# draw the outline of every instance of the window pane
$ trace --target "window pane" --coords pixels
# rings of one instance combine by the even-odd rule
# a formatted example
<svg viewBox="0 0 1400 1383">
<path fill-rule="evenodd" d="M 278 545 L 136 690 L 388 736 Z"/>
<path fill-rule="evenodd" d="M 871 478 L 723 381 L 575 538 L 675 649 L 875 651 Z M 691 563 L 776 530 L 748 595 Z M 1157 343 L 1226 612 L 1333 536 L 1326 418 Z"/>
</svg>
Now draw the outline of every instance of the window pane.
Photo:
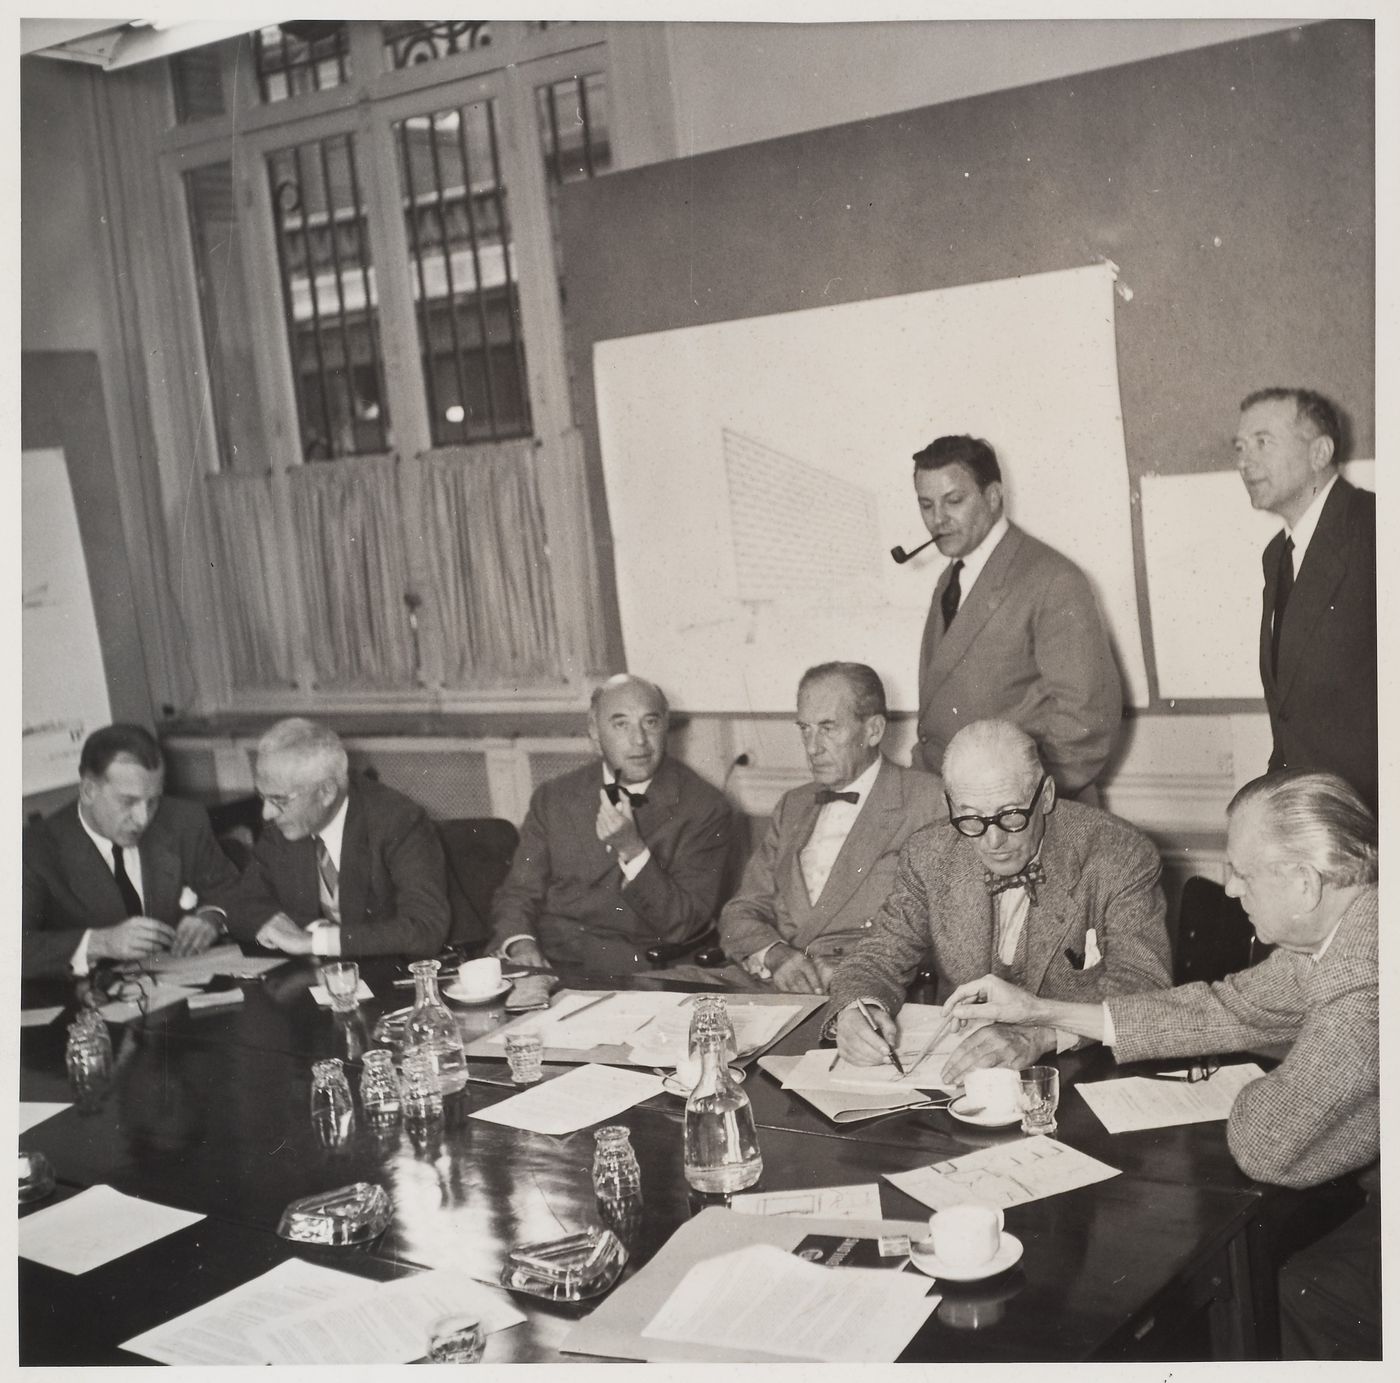
<svg viewBox="0 0 1400 1383">
<path fill-rule="evenodd" d="M 538 126 L 548 174 L 554 184 L 589 178 L 607 170 L 611 164 L 608 122 L 606 73 L 594 73 L 536 88 Z"/>
<path fill-rule="evenodd" d="M 348 25 L 336 21 L 302 20 L 267 26 L 257 31 L 255 49 L 256 65 L 262 102 L 269 103 L 284 100 L 345 83 L 350 73 Z"/>
<path fill-rule="evenodd" d="M 339 135 L 274 152 L 268 161 L 289 353 L 293 363 L 303 454 L 307 461 L 385 451 L 392 445 L 384 388 L 376 293 L 363 194 L 352 135 Z"/>
<path fill-rule="evenodd" d="M 170 63 L 177 121 L 182 124 L 201 119 L 219 116 L 226 113 L 221 69 L 223 45 L 212 44 L 175 54 Z"/>
<path fill-rule="evenodd" d="M 435 446 L 526 436 L 531 429 L 524 349 L 505 190 L 501 178 L 494 103 L 489 101 L 400 121 L 394 126 L 432 440 Z"/>
<path fill-rule="evenodd" d="M 480 50 L 492 44 L 492 26 L 488 20 L 431 21 L 411 20 L 385 22 L 382 26 L 385 49 L 390 65 L 394 70 L 431 61 L 450 54 Z"/>
<path fill-rule="evenodd" d="M 267 464 L 262 405 L 255 368 L 248 293 L 231 163 L 223 162 L 185 173 L 184 178 L 207 373 L 213 405 L 213 421 L 221 470 L 261 473 Z"/>
</svg>

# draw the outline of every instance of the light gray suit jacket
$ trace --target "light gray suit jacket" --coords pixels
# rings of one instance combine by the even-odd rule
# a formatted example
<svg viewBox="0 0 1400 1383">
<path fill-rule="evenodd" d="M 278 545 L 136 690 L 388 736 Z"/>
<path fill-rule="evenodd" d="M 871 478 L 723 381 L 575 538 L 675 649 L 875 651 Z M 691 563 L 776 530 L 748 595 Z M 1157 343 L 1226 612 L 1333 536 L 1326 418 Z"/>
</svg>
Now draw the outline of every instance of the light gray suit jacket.
<svg viewBox="0 0 1400 1383">
<path fill-rule="evenodd" d="M 815 799 L 820 784 L 807 783 L 784 794 L 770 820 L 761 845 L 748 862 L 738 894 L 723 908 L 718 926 L 724 952 L 737 961 L 780 940 L 828 961 L 838 960 L 864 936 L 893 885 L 899 850 L 914 832 L 946 815 L 941 782 L 931 775 L 901 767 L 882 757 L 874 783 L 815 903 L 809 897 L 798 856 L 812 834 L 820 809 Z"/>
<path fill-rule="evenodd" d="M 1030 734 L 1040 748 L 1042 760 L 1061 789 L 1074 794 L 1098 777 L 1111 752 L 1122 716 L 1122 690 L 1106 629 L 1087 578 L 1070 560 L 1012 524 L 993 552 L 948 630 L 943 629 L 941 602 L 952 565 L 941 574 L 931 602 L 920 651 L 918 735 L 913 766 L 941 773 L 943 753 L 954 734 L 971 721 L 992 717 L 1008 719 Z"/>
<path fill-rule="evenodd" d="M 1107 1003 L 1115 1032 L 1115 1057 L 1122 1063 L 1148 1058 L 1227 1053 L 1286 1042 L 1293 1046 L 1277 1069 L 1244 1087 L 1233 1104 L 1227 1130 L 1230 1149 L 1244 1173 L 1256 1179 L 1296 1187 L 1309 1186 L 1375 1162 L 1379 1155 L 1378 891 L 1372 886 L 1361 893 L 1344 915 L 1333 940 L 1320 960 L 1279 949 L 1255 966 L 1213 984 L 1195 983 L 1163 993 L 1114 997 Z"/>
</svg>

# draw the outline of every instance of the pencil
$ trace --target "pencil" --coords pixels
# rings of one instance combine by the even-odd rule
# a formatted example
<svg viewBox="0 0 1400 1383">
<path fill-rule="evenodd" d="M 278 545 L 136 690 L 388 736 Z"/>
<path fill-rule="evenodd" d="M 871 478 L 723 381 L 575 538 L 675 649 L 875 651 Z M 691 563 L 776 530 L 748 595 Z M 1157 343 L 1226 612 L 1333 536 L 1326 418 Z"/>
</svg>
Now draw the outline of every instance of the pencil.
<svg viewBox="0 0 1400 1383">
<path fill-rule="evenodd" d="M 856 1000 L 856 1006 L 872 1031 L 883 1043 L 884 1039 L 873 1019 L 864 1000 Z M 900 1075 L 904 1076 L 906 1072 L 898 1057 L 894 1047 L 886 1043 L 888 1059 Z"/>
</svg>

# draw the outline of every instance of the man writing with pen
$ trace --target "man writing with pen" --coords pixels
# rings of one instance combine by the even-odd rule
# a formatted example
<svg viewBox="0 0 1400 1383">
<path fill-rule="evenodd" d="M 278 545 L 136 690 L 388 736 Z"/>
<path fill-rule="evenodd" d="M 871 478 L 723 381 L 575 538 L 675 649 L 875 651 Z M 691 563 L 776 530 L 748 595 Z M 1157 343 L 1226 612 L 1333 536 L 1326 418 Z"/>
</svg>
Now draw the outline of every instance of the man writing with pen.
<svg viewBox="0 0 1400 1383">
<path fill-rule="evenodd" d="M 915 833 L 902 849 L 894 887 L 865 939 L 845 958 L 832 977 L 827 1031 L 834 1030 L 842 1057 L 860 1066 L 889 1061 L 898 1044 L 897 1013 L 917 969 L 931 957 L 943 991 L 991 972 L 1037 995 L 1080 1001 L 1166 987 L 1171 977 L 1158 853 L 1136 828 L 1094 807 L 1059 800 L 1030 737 L 1008 721 L 986 720 L 968 725 L 952 739 L 942 762 L 949 820 Z M 1046 1053 L 1078 1045 L 1077 1035 L 1046 1024 L 996 1022 L 970 1033 L 944 1064 L 944 1078 L 956 1084 L 968 1070 L 983 1067 L 1023 1067 Z"/>
</svg>

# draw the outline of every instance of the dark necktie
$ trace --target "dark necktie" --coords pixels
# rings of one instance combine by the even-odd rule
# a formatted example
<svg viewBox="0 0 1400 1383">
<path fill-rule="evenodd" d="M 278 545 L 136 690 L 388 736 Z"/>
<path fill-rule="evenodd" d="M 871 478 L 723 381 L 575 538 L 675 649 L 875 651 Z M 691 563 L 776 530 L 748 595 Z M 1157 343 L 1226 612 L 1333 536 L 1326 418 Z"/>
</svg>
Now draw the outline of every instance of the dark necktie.
<svg viewBox="0 0 1400 1383">
<path fill-rule="evenodd" d="M 1013 875 L 1005 876 L 996 875 L 989 871 L 984 872 L 984 881 L 989 895 L 994 896 L 1016 887 L 1024 888 L 1029 902 L 1033 907 L 1038 903 L 1036 885 L 1044 882 L 1045 876 L 1043 867 L 1038 860 L 1032 860 L 1023 870 Z"/>
<path fill-rule="evenodd" d="M 945 633 L 959 610 L 961 597 L 960 574 L 965 563 L 960 559 L 953 562 L 948 583 L 943 592 L 941 599 L 941 608 Z"/>
<path fill-rule="evenodd" d="M 646 805 L 648 799 L 646 794 L 641 792 L 633 792 L 620 782 L 614 781 L 607 784 L 605 789 L 610 800 L 617 806 L 622 798 L 626 798 L 633 810 Z"/>
<path fill-rule="evenodd" d="M 338 871 L 323 839 L 317 835 L 316 840 L 317 861 L 320 878 L 326 889 L 328 898 L 333 900 L 337 897 L 338 885 Z"/>
<path fill-rule="evenodd" d="M 125 907 L 127 917 L 141 916 L 144 910 L 141 899 L 128 874 L 124 862 L 124 849 L 120 846 L 113 843 L 112 850 L 115 879 Z"/>
<path fill-rule="evenodd" d="M 819 789 L 815 796 L 815 800 L 818 805 L 824 805 L 831 802 L 840 801 L 858 805 L 860 794 L 856 791 L 836 791 L 828 789 Z"/>
<path fill-rule="evenodd" d="M 1281 551 L 1277 574 L 1272 633 L 1272 671 L 1277 674 L 1280 639 L 1285 612 L 1294 584 L 1295 577 L 1293 559 L 1294 544 L 1291 536 L 1286 539 Z"/>
</svg>

